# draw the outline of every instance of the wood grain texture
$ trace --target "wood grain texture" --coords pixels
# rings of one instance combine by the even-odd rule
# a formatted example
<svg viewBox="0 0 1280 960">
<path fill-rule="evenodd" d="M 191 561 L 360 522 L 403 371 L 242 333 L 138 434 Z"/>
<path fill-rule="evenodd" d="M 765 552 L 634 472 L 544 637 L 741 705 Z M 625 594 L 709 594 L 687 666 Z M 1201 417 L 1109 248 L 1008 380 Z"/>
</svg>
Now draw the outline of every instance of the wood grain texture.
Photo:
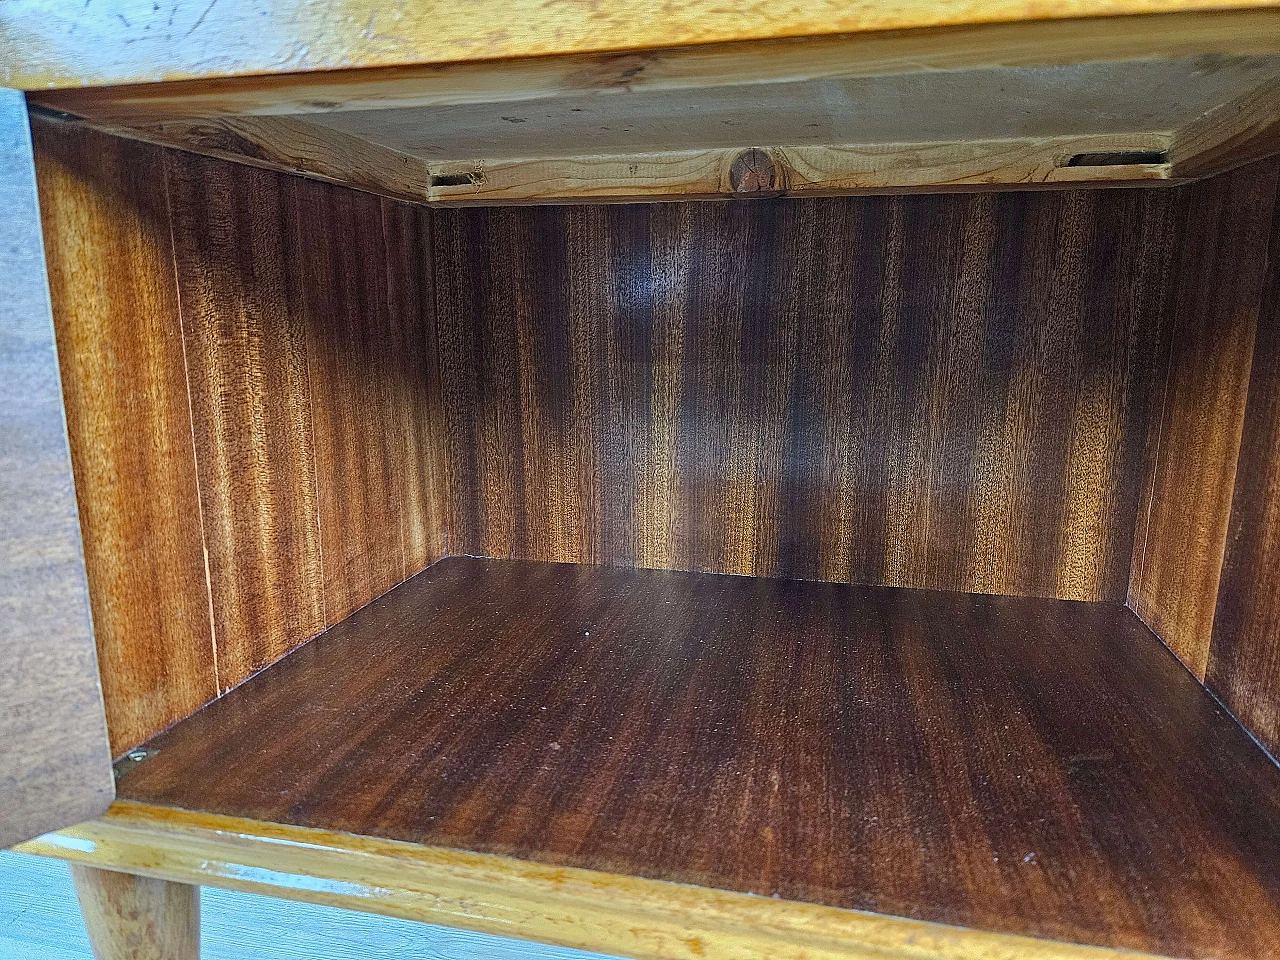
<svg viewBox="0 0 1280 960">
<path fill-rule="evenodd" d="M 1145 32 L 1165 41 L 1197 42 L 1221 20 L 1239 44 L 1273 41 L 1241 25 L 1249 13 L 1273 13 L 1273 0 L 1068 0 L 1050 5 L 1022 0 L 899 0 L 890 4 L 877 0 L 747 0 L 728 18 L 714 0 L 693 0 L 673 10 L 658 0 L 619 0 L 606 6 L 537 0 L 474 3 L 441 12 L 430 6 L 407 5 L 388 10 L 369 0 L 320 5 L 293 0 L 265 9 L 248 0 L 210 4 L 196 0 L 134 0 L 87 9 L 72 0 L 8 0 L 0 14 L 0 84 L 24 89 L 115 84 L 453 62 L 582 53 L 630 51 L 732 41 L 760 40 L 947 27 L 978 34 L 1008 26 L 1035 29 L 1062 27 L 1074 58 L 1105 59 L 1106 40 Z M 1019 52 L 1019 32 L 991 51 L 994 63 Z"/>
<path fill-rule="evenodd" d="M 1176 132 L 1170 151 L 1174 177 L 1195 177 L 1224 172 L 1280 152 L 1280 79 L 1273 79 L 1241 96 L 1212 110 Z"/>
<path fill-rule="evenodd" d="M 755 195 L 821 196 L 956 190 L 1019 190 L 1051 184 L 1110 186 L 1169 180 L 1170 166 L 1164 162 L 1070 167 L 1073 156 L 1097 152 L 1165 149 L 1169 137 L 1158 134 L 1135 134 L 960 142 L 835 144 L 776 147 L 765 149 L 738 147 L 611 155 L 561 156 L 533 159 L 480 159 L 433 163 L 432 206 L 689 199 Z M 770 165 L 769 187 L 764 190 L 737 182 L 733 171 L 741 158 L 757 154 Z"/>
<path fill-rule="evenodd" d="M 270 115 L 187 117 L 130 115 L 132 100 L 98 102 L 103 93 L 43 97 L 84 113 L 101 129 L 201 153 L 325 180 L 410 201 L 486 203 L 714 196 L 740 192 L 731 182 L 734 160 L 755 146 L 765 147 L 776 171 L 774 192 L 816 195 L 902 189 L 995 189 L 1047 183 L 1112 184 L 1171 178 L 1171 165 L 1160 158 L 1176 139 L 1178 163 L 1196 177 L 1265 148 L 1252 126 L 1266 123 L 1272 99 L 1256 93 L 1280 76 L 1280 57 L 1221 57 L 1206 71 L 1205 56 L 1061 65 L 983 67 L 888 74 L 858 73 L 862 48 L 856 48 L 840 64 L 795 66 L 793 76 L 726 85 L 722 72 L 633 57 L 620 97 L 592 87 L 620 65 L 581 64 L 552 76 L 530 75 L 551 89 L 506 90 L 507 76 L 475 76 L 477 86 L 464 91 L 442 88 L 439 74 L 372 86 L 386 98 L 364 109 L 370 90 L 353 105 L 335 99 L 297 101 L 294 115 L 280 115 L 280 105 L 244 105 Z M 1071 165 L 1074 156 L 1127 152 L 1158 154 L 1151 162 Z M 145 99 L 158 111 L 170 101 Z"/>
<path fill-rule="evenodd" d="M 295 213 L 278 175 L 172 152 L 167 157 L 175 252 L 186 342 L 193 423 L 211 583 L 220 690 L 228 689 L 317 633 L 326 625 L 322 593 L 321 549 L 305 320 L 290 301 L 290 290 L 300 282 L 289 256 Z"/>
<path fill-rule="evenodd" d="M 343 108 L 303 114 L 301 119 L 426 160 L 512 160 L 724 148 L 878 144 L 892 156 L 896 144 L 963 144 L 1008 140 L 1054 141 L 1075 137 L 1164 135 L 1280 74 L 1276 57 L 1219 58 L 1219 69 L 1205 71 L 1203 56 L 1169 60 L 1145 60 L 1034 67 L 986 66 L 967 69 L 898 71 L 892 74 L 816 78 L 807 70 L 778 81 L 647 89 L 641 85 L 621 96 L 592 91 L 492 102 L 474 99 L 458 104 L 384 105 L 372 110 Z"/>
<path fill-rule="evenodd" d="M 173 148 L 344 185 L 360 190 L 409 202 L 423 201 L 429 193 L 430 177 L 427 164 L 420 159 L 390 150 L 373 142 L 290 117 L 219 117 L 215 118 L 178 118 L 112 132 Z"/>
<path fill-rule="evenodd" d="M 505 857 L 118 801 L 103 818 L 22 844 L 21 851 L 176 881 L 203 884 L 210 928 L 216 921 L 217 887 L 505 935 L 647 960 L 1107 960 L 1140 960 L 1145 954 L 941 925 L 918 920 L 714 890 L 576 868 L 554 867 Z M 442 957 L 493 951 L 493 940 L 481 934 L 443 945 Z M 514 941 L 501 958 L 561 957 L 561 950 Z M 295 929 L 289 939 L 295 953 L 304 942 Z M 279 924 L 285 911 L 276 906 L 267 922 Z"/>
<path fill-rule="evenodd" d="M 436 375 L 430 344 L 430 312 L 418 294 L 426 227 L 418 215 L 367 194 L 176 152 L 169 155 L 176 256 L 186 324 L 198 461 L 210 551 L 221 689 L 227 689 L 434 560 L 443 552 L 437 433 L 428 412 Z"/>
<path fill-rule="evenodd" d="M 1173 132 L 1182 130 L 1180 162 L 1198 176 L 1233 163 L 1234 149 L 1255 157 L 1259 144 L 1241 137 L 1240 118 L 1258 119 L 1266 109 L 1243 96 L 1280 74 L 1280 9 L 1265 8 L 1188 14 L 1047 20 L 1041 7 L 1027 21 L 967 23 L 852 33 L 826 26 L 813 32 L 748 42 L 728 32 L 717 42 L 680 45 L 672 36 L 669 10 L 660 16 L 665 33 L 645 39 L 633 21 L 620 44 L 561 48 L 507 51 L 495 59 L 452 56 L 373 69 L 271 72 L 195 68 L 205 81 L 120 85 L 125 75 L 92 89 L 35 90 L 39 104 L 148 141 L 350 185 L 400 199 L 499 202 L 595 197 L 655 198 L 720 194 L 733 156 L 756 145 L 784 152 L 790 191 L 837 192 L 944 185 L 1135 181 L 1170 178 L 1165 162 L 1070 168 L 1065 161 L 1095 138 L 1116 137 L 1118 149 L 1165 149 Z M 466 191 L 435 189 L 437 163 L 483 168 L 483 178 Z M 565 11 L 536 0 L 534 31 L 558 22 Z M 90 31 L 92 18 L 79 10 L 74 30 L 79 37 Z M 130 36 L 131 54 L 163 31 Z M 462 11 L 432 23 L 431 40 Z M 745 23 L 749 11 L 739 9 L 724 25 Z M 201 12 L 202 29 L 224 6 Z M 340 65 L 376 66 L 356 63 L 348 50 Z M 364 43 L 380 15 L 371 12 Z"/>
<path fill-rule="evenodd" d="M 200 891 L 202 960 L 332 960 L 456 960 L 613 960 L 584 952 L 451 927 L 205 886 Z M 7 960 L 94 960 L 66 862 L 60 860 L 0 850 L 0 950 Z"/>
<path fill-rule="evenodd" d="M 1271 228 L 1269 270 L 1261 300 L 1262 306 L 1255 346 L 1226 547 L 1208 663 L 1207 684 L 1275 756 L 1280 756 L 1280 575 L 1280 425 L 1280 213 L 1278 209 Z"/>
<path fill-rule="evenodd" d="M 200 960 L 199 887 L 73 864 L 71 872 L 96 960 Z"/>
<path fill-rule="evenodd" d="M 0 848 L 103 812 L 114 795 L 81 536 L 43 249 L 33 154 L 25 104 L 19 93 L 0 90 L 0 292 L 0 555 Z"/>
<path fill-rule="evenodd" d="M 716 196 L 740 192 L 731 181 L 734 161 L 756 145 L 765 148 L 775 170 L 773 192 L 815 195 L 913 189 L 994 189 L 1053 183 L 1110 184 L 1169 179 L 1172 167 L 1161 159 L 1176 135 L 1180 162 L 1197 175 L 1230 163 L 1250 127 L 1268 114 L 1269 101 L 1254 92 L 1280 74 L 1280 57 L 1220 57 L 1211 71 L 1201 57 L 1026 67 L 1008 66 L 841 76 L 835 64 L 807 65 L 780 79 L 728 84 L 712 70 L 650 84 L 625 78 L 625 97 L 593 89 L 573 90 L 570 75 L 548 90 L 508 91 L 503 78 L 476 77 L 479 89 L 444 91 L 434 73 L 413 89 L 402 79 L 373 110 L 333 100 L 296 102 L 294 115 L 127 118 L 130 103 L 71 102 L 98 128 L 208 155 L 316 178 L 410 201 L 489 203 Z M 1071 165 L 1075 156 L 1129 152 L 1157 154 L 1148 162 Z M 672 65 L 631 58 L 634 76 L 671 73 Z M 578 67 L 594 78 L 600 65 Z"/>
<path fill-rule="evenodd" d="M 450 552 L 1087 599 L 1124 599 L 1155 338 L 1159 328 L 1173 195 L 1120 192 L 633 206 L 435 211 L 435 288 L 450 477 Z"/>
<path fill-rule="evenodd" d="M 766 41 L 670 46 L 641 45 L 644 49 L 434 63 L 410 67 L 324 70 L 308 73 L 249 75 L 209 80 L 127 83 L 118 75 L 110 86 L 31 89 L 32 102 L 110 125 L 137 125 L 177 118 L 319 114 L 341 111 L 558 100 L 597 94 L 597 108 L 608 109 L 609 94 L 677 93 L 726 87 L 992 68 L 1011 69 L 1211 57 L 1215 67 L 1238 66 L 1237 57 L 1280 55 L 1276 9 L 1260 8 L 1223 12 L 990 23 L 972 26 L 878 31 Z"/>
<path fill-rule="evenodd" d="M 396 339 L 391 348 L 391 369 L 380 374 L 391 379 L 391 415 L 401 419 L 400 434 L 406 447 L 394 470 L 395 496 L 400 507 L 406 576 L 412 576 L 447 553 L 447 473 L 445 462 L 443 407 L 440 384 L 435 323 L 431 218 L 426 209 L 384 200 L 382 212 L 387 261 L 388 302 L 391 332 Z"/>
<path fill-rule="evenodd" d="M 416 843 L 1009 933 L 1182 957 L 1255 958 L 1273 955 L 1280 936 L 1280 771 L 1131 613 L 1118 606 L 583 566 L 448 558 L 150 743 L 159 752 L 120 779 L 120 796 L 133 801 Z"/>
<path fill-rule="evenodd" d="M 1170 330 L 1168 369 L 1152 423 L 1142 503 L 1139 508 L 1128 604 L 1200 678 L 1205 678 L 1250 376 L 1250 371 L 1280 164 L 1270 162 L 1242 169 L 1191 187 L 1182 196 L 1181 243 L 1172 284 L 1174 320 Z"/>
<path fill-rule="evenodd" d="M 212 699 L 218 691 L 191 425 L 162 152 L 153 147 L 37 121 L 35 131 L 49 273 L 101 674 L 113 755 L 118 755 Z"/>
<path fill-rule="evenodd" d="M 371 196 L 140 144 L 63 124 L 42 123 L 39 143 L 49 253 L 80 487 L 113 749 L 119 754 L 231 687 L 444 552 L 438 432 L 434 421 L 417 415 L 436 395 L 430 309 L 418 294 L 427 229 L 421 218 Z"/>
<path fill-rule="evenodd" d="M 392 408 L 393 399 L 409 399 L 395 391 L 402 338 L 393 330 L 381 205 L 376 197 L 293 178 L 277 180 L 290 205 L 286 280 L 290 309 L 305 334 L 320 529 L 323 553 L 323 579 L 326 620 L 332 625 L 405 578 L 404 556 L 396 481 L 406 450 L 407 419 Z M 434 372 L 423 368 L 420 377 Z"/>
</svg>

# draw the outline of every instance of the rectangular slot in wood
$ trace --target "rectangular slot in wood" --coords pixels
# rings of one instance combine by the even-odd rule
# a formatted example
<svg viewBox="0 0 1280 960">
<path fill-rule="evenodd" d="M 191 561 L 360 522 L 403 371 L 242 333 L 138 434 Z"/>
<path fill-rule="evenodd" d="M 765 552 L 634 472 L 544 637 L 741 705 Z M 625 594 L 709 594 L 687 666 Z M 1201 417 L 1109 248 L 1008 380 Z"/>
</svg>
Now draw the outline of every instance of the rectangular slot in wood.
<svg viewBox="0 0 1280 960">
<path fill-rule="evenodd" d="M 1168 162 L 1168 152 L 1161 150 L 1123 150 L 1098 153 L 1082 153 L 1073 155 L 1067 163 L 1068 167 L 1123 166 L 1149 164 L 1160 164 Z"/>
</svg>

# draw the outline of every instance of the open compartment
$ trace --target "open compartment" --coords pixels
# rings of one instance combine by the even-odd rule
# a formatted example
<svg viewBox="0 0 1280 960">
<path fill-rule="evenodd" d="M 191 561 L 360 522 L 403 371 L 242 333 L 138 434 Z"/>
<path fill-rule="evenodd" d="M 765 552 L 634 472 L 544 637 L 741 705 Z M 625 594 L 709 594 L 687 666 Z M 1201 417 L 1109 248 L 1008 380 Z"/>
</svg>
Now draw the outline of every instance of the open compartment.
<svg viewBox="0 0 1280 960">
<path fill-rule="evenodd" d="M 972 928 L 1168 956 L 1266 956 L 1275 944 L 1276 766 L 1128 610 L 1121 605 L 449 556 L 148 743 L 150 756 L 119 780 L 123 799 L 268 823 L 284 823 Z"/>
<path fill-rule="evenodd" d="M 1181 187 L 440 210 L 38 118 L 35 138 L 49 269 L 110 735 L 131 817 L 210 816 L 242 833 L 287 826 L 628 877 L 780 899 L 797 925 L 823 907 L 950 925 L 990 939 L 908 925 L 892 948 L 911 956 L 1069 956 L 1075 945 L 1199 959 L 1268 957 L 1280 941 L 1280 771 L 1265 751 L 1280 748 L 1280 641 L 1275 634 L 1280 335 L 1274 159 Z M 566 927 L 551 938 L 597 949 L 620 941 Z M 636 941 L 635 952 L 671 957 L 695 948 Z M 842 951 L 887 949 L 867 926 Z"/>
</svg>

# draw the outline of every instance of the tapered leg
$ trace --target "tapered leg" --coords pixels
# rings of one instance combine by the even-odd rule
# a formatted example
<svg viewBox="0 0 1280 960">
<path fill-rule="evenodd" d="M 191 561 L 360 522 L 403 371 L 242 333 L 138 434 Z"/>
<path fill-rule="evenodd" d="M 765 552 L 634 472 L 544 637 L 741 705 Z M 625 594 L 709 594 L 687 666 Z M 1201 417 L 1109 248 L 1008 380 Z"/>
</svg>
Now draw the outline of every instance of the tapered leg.
<svg viewBox="0 0 1280 960">
<path fill-rule="evenodd" d="M 71 871 L 95 957 L 99 960 L 199 960 L 199 887 L 72 864 Z"/>
</svg>

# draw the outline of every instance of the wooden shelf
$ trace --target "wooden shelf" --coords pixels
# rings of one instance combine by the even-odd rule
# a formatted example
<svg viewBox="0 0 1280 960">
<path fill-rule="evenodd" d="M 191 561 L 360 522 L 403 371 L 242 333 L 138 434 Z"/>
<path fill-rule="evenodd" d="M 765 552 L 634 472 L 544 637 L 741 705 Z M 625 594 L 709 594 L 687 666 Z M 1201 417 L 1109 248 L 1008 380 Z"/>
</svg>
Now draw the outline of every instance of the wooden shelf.
<svg viewBox="0 0 1280 960">
<path fill-rule="evenodd" d="M 767 915 L 798 924 L 811 911 L 853 923 L 832 941 L 853 957 L 893 922 L 849 910 L 903 918 L 891 956 L 995 956 L 1008 936 L 1057 941 L 1008 955 L 1071 956 L 1070 943 L 1181 957 L 1260 958 L 1280 945 L 1280 771 L 1129 610 L 1114 605 L 449 557 L 148 743 L 153 754 L 121 777 L 115 817 L 88 828 L 93 851 L 56 851 L 101 864 L 111 858 L 147 873 L 252 886 L 248 863 L 279 864 L 285 846 L 351 851 L 358 836 L 366 871 L 375 854 L 400 864 L 467 850 L 492 888 L 528 889 L 532 871 L 555 901 L 559 883 L 613 892 L 592 910 L 635 911 L 634 883 L 667 904 L 655 911 L 710 910 L 722 928 L 730 911 L 768 903 Z M 507 932 L 473 889 L 470 911 L 405 911 L 394 898 L 401 881 L 367 875 L 364 908 Z M 653 956 L 695 955 L 677 947 L 608 939 L 590 922 L 513 931 L 573 945 Z M 199 832 L 202 853 L 169 856 L 157 833 L 132 855 L 110 853 L 145 830 Z M 678 928 L 714 940 L 711 919 L 680 912 Z M 246 838 L 263 839 L 258 861 L 244 859 Z M 233 837 L 238 854 L 210 852 Z M 928 923 L 970 928 L 941 935 Z"/>
</svg>

